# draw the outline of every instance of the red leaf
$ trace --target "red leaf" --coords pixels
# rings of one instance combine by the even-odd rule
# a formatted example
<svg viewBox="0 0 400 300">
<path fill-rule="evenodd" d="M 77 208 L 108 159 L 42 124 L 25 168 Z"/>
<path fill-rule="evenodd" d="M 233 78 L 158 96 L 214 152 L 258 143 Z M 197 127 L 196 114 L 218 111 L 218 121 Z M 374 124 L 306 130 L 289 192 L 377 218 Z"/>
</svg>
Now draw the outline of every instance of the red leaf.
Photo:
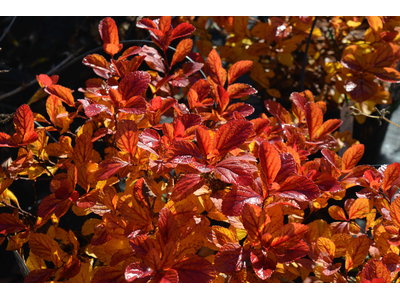
<svg viewBox="0 0 400 300">
<path fill-rule="evenodd" d="M 107 179 L 117 173 L 120 169 L 129 165 L 129 163 L 120 159 L 120 158 L 116 157 L 112 157 L 104 160 L 99 164 L 99 168 L 95 176 L 97 180 L 103 180 Z"/>
<path fill-rule="evenodd" d="M 122 44 L 119 43 L 118 29 L 115 22 L 112 18 L 109 17 L 102 19 L 99 25 L 99 29 L 100 35 L 104 43 L 103 48 L 106 52 L 112 56 L 122 50 Z"/>
<path fill-rule="evenodd" d="M 135 281 L 137 279 L 145 279 L 144 283 L 145 282 L 147 282 L 150 278 L 156 274 L 157 273 L 146 266 L 146 265 L 140 262 L 134 262 L 136 263 L 132 263 L 126 267 L 124 275 L 125 276 L 125 280 L 129 282 Z"/>
<path fill-rule="evenodd" d="M 239 185 L 250 185 L 254 180 L 253 176 L 253 172 L 257 172 L 257 167 L 245 161 L 241 161 L 239 157 L 232 156 L 224 160 L 217 164 L 214 170 L 214 174 L 221 180 L 227 183 Z"/>
<path fill-rule="evenodd" d="M 207 80 L 203 79 L 199 79 L 201 80 L 196 81 L 191 88 L 192 89 L 197 93 L 199 101 L 200 100 L 202 100 L 208 96 L 210 92 L 211 88 L 210 84 Z"/>
<path fill-rule="evenodd" d="M 247 84 L 240 83 L 237 83 L 229 85 L 227 90 L 230 99 L 235 99 L 243 97 L 257 93 L 257 90 L 255 89 L 251 86 Z"/>
<path fill-rule="evenodd" d="M 375 78 L 372 74 L 364 73 L 363 75 L 357 76 L 353 76 L 349 78 L 344 81 L 344 86 L 346 90 L 355 101 L 361 102 L 370 99 L 378 90 L 379 84 L 375 83 Z"/>
<path fill-rule="evenodd" d="M 200 159 L 202 158 L 202 155 L 200 151 L 197 146 L 193 143 L 188 141 L 176 141 L 170 146 L 164 156 L 165 161 L 169 162 L 178 163 L 188 163 L 192 158 L 193 157 Z M 184 161 L 186 160 L 187 162 Z"/>
<path fill-rule="evenodd" d="M 230 85 L 237 79 L 244 74 L 250 71 L 253 65 L 253 62 L 248 60 L 243 60 L 235 63 L 229 68 L 228 73 L 228 85 Z"/>
<path fill-rule="evenodd" d="M 227 123 L 219 128 L 215 136 L 214 144 L 213 148 L 219 151 L 219 156 L 222 157 L 228 152 L 233 149 L 241 146 L 246 140 L 252 131 L 253 127 L 252 123 L 246 120 L 235 120 Z"/>
<path fill-rule="evenodd" d="M 361 273 L 361 278 L 363 282 L 366 281 L 372 281 L 375 279 L 383 279 L 385 283 L 391 283 L 391 276 L 389 271 L 383 263 L 383 262 L 377 259 L 370 259 L 364 266 Z"/>
<path fill-rule="evenodd" d="M 124 108 L 119 109 L 119 111 L 120 111 L 133 114 L 144 114 L 146 113 L 148 104 L 146 100 L 143 98 L 139 96 L 135 96 L 126 101 Z"/>
<path fill-rule="evenodd" d="M 109 108 L 106 106 L 102 104 L 98 104 L 97 103 L 89 105 L 85 108 L 85 112 L 86 116 L 90 118 L 94 116 L 98 115 L 102 112 L 106 112 L 109 116 L 113 116 L 113 115 Z"/>
<path fill-rule="evenodd" d="M 18 139 L 12 139 L 22 145 L 31 143 L 38 139 L 38 136 L 36 132 L 34 132 L 34 119 L 33 114 L 29 106 L 23 103 L 17 110 L 14 116 L 14 122 L 16 134 L 18 135 Z M 4 137 L 7 138 L 7 136 Z"/>
<path fill-rule="evenodd" d="M 158 281 L 161 283 L 178 283 L 179 281 L 179 276 L 177 271 L 173 269 L 169 269 L 164 273 L 162 273 L 162 278 Z"/>
<path fill-rule="evenodd" d="M 157 131 L 154 130 L 150 128 L 145 128 L 140 135 L 140 141 L 147 146 L 151 147 L 152 148 L 157 148 L 161 143 L 160 138 L 161 140 L 161 138 Z"/>
<path fill-rule="evenodd" d="M 69 106 L 74 107 L 75 100 L 72 94 L 73 91 L 65 87 L 58 85 L 53 85 L 45 88 L 45 91 L 50 94 L 58 98 L 64 102 Z"/>
<path fill-rule="evenodd" d="M 356 144 L 351 147 L 344 152 L 342 159 L 342 172 L 349 172 L 355 167 L 362 157 L 363 156 L 365 147 L 361 144 Z"/>
<path fill-rule="evenodd" d="M 174 264 L 171 268 L 177 271 L 180 283 L 208 283 L 212 281 L 216 276 L 216 272 L 214 266 L 204 258 L 197 256 L 192 256 L 190 257 L 186 257 L 182 259 L 178 262 Z"/>
<path fill-rule="evenodd" d="M 223 69 L 220 57 L 215 49 L 213 49 L 209 54 L 206 62 L 205 69 L 206 72 L 208 76 L 210 76 L 211 80 L 215 82 L 218 85 L 224 86 L 226 81 L 227 73 L 225 69 Z"/>
<path fill-rule="evenodd" d="M 110 63 L 102 56 L 98 54 L 92 54 L 83 58 L 82 63 L 83 64 L 92 68 L 95 73 L 99 76 L 106 79 L 110 78 L 112 76 L 112 72 L 110 68 Z"/>
<path fill-rule="evenodd" d="M 264 234 L 264 229 L 267 224 L 271 222 L 270 217 L 258 206 L 251 204 L 245 204 L 243 208 L 242 217 L 243 226 L 244 226 L 250 239 L 255 242 L 260 242 L 263 234 Z"/>
<path fill-rule="evenodd" d="M 261 178 L 264 185 L 268 190 L 269 187 L 274 181 L 281 167 L 281 162 L 278 151 L 276 150 L 274 146 L 267 142 L 263 142 L 259 148 L 259 156 L 261 167 Z"/>
<path fill-rule="evenodd" d="M 220 248 L 218 253 L 215 255 L 215 259 L 214 264 L 217 271 L 224 273 L 228 273 L 240 271 L 243 267 L 246 258 L 244 254 L 244 250 L 241 245 L 234 243 L 229 242 L 224 245 Z"/>
<path fill-rule="evenodd" d="M 0 133 L 0 147 L 17 147 L 19 146 L 18 143 L 15 143 L 12 137 L 5 133 L 1 132 Z"/>
<path fill-rule="evenodd" d="M 118 122 L 116 135 L 115 138 L 117 147 L 123 152 L 130 153 L 132 157 L 136 154 L 136 149 L 139 138 L 139 132 L 135 121 L 129 120 L 123 120 Z"/>
<path fill-rule="evenodd" d="M 184 199 L 199 189 L 205 184 L 205 180 L 201 178 L 199 174 L 188 174 L 179 179 L 175 186 L 172 194 L 171 197 L 174 201 L 179 201 Z"/>
<path fill-rule="evenodd" d="M 145 92 L 149 85 L 151 80 L 150 74 L 144 71 L 136 71 L 128 74 L 120 81 L 119 85 L 118 90 L 122 95 L 124 99 L 129 99 L 135 96 L 141 95 L 144 91 Z"/>
<path fill-rule="evenodd" d="M 161 235 L 162 241 L 166 244 L 169 242 L 175 242 L 177 238 L 178 238 L 180 233 L 179 231 L 178 224 L 169 208 L 165 207 L 163 208 L 162 208 L 159 214 L 159 218 L 157 223 L 160 235 Z"/>
<path fill-rule="evenodd" d="M 383 68 L 373 68 L 371 72 L 379 79 L 383 81 L 394 83 L 396 83 L 400 82 L 400 72 L 393 68 L 385 67 Z"/>
<path fill-rule="evenodd" d="M 3 235 L 17 232 L 23 230 L 27 229 L 27 228 L 23 222 L 22 222 L 16 217 L 13 214 L 3 213 L 1 214 L 0 215 L 0 234 L 4 234 Z"/>
<path fill-rule="evenodd" d="M 243 186 L 239 186 L 235 185 L 232 189 L 224 198 L 222 204 L 222 211 L 225 215 L 230 216 L 238 216 L 242 214 L 243 208 L 246 203 L 257 205 L 261 205 L 263 198 L 259 194 L 255 192 L 249 187 Z"/>
<path fill-rule="evenodd" d="M 194 26 L 188 23 L 181 23 L 173 30 L 171 38 L 171 41 L 177 38 L 179 38 L 192 34 L 196 29 Z"/>
<path fill-rule="evenodd" d="M 191 39 L 185 39 L 181 41 L 180 41 L 173 56 L 172 61 L 170 66 L 172 67 L 174 64 L 181 61 L 190 53 L 193 46 L 193 40 Z"/>
<path fill-rule="evenodd" d="M 387 253 L 387 254 L 383 256 L 382 261 L 383 263 L 390 272 L 395 272 L 400 271 L 400 258 L 397 254 L 393 253 Z"/>
<path fill-rule="evenodd" d="M 40 86 L 43 88 L 47 86 L 49 86 L 58 82 L 59 77 L 58 75 L 54 75 L 50 77 L 48 75 L 44 74 L 39 74 L 41 75 L 37 75 L 36 78 Z"/>
<path fill-rule="evenodd" d="M 282 183 L 280 183 L 280 189 L 274 193 L 280 196 L 302 202 L 307 201 L 311 201 L 320 196 L 320 192 L 316 184 L 307 178 L 308 177 L 295 175 L 288 178 Z"/>
<path fill-rule="evenodd" d="M 253 269 L 258 277 L 262 280 L 265 280 L 271 277 L 272 274 L 276 268 L 276 260 L 274 256 L 268 255 L 266 251 L 260 249 L 258 250 L 253 250 L 251 253 L 251 260 Z"/>
<path fill-rule="evenodd" d="M 269 113 L 270 113 L 275 117 L 278 119 L 281 124 L 290 124 L 292 123 L 292 119 L 290 114 L 281 104 L 271 100 L 266 100 L 265 99 L 264 104 Z"/>
<path fill-rule="evenodd" d="M 57 270 L 51 269 L 39 269 L 37 270 L 32 270 L 24 280 L 24 283 L 43 283 L 47 281 L 54 273 Z"/>
<path fill-rule="evenodd" d="M 249 104 L 240 102 L 239 103 L 235 103 L 228 106 L 226 110 L 225 110 L 230 116 L 234 114 L 234 112 L 235 112 L 239 113 L 242 117 L 246 117 L 252 114 L 254 111 L 255 110 L 253 106 Z M 266 119 L 262 119 L 266 122 L 270 121 L 267 119 Z"/>
</svg>

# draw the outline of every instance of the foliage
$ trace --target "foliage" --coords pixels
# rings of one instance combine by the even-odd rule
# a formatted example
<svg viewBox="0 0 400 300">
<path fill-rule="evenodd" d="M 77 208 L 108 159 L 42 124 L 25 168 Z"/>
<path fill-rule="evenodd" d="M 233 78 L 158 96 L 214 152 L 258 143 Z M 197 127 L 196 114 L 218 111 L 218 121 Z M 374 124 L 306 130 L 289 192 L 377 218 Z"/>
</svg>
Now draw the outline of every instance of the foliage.
<svg viewBox="0 0 400 300">
<path fill-rule="evenodd" d="M 86 81 L 82 99 L 75 100 L 72 90 L 58 84 L 58 76 L 37 75 L 39 90 L 29 103 L 46 100 L 47 117 L 33 112 L 27 104 L 19 107 L 14 117 L 15 134 L 0 133 L 0 146 L 16 148 L 19 156 L 1 169 L 0 204 L 13 212 L 0 213 L 0 243 L 8 239 L 7 250 L 23 253 L 23 246 L 29 245 L 29 254 L 25 262 L 30 271 L 24 282 L 284 282 L 296 280 L 307 282 L 398 282 L 399 259 L 400 197 L 396 194 L 400 181 L 400 163 L 385 165 L 377 169 L 368 165 L 357 165 L 364 152 L 364 145 L 354 144 L 341 157 L 335 153 L 338 143 L 332 134 L 343 122 L 338 119 L 323 120 L 327 103 L 315 98 L 309 90 L 291 93 L 291 110 L 272 100 L 265 100 L 264 105 L 270 115 L 262 114 L 250 121 L 245 118 L 255 113 L 251 104 L 232 101 L 257 93 L 257 89 L 239 81 L 247 72 L 269 92 L 268 75 L 256 73 L 262 64 L 262 57 L 274 54 L 282 65 L 288 65 L 296 44 L 309 33 L 312 19 L 291 18 L 288 24 L 275 17 L 247 31 L 246 17 L 222 18 L 216 20 L 226 31 L 236 33 L 229 42 L 233 52 L 251 49 L 261 54 L 244 60 L 240 54 L 227 70 L 221 60 L 229 49 L 221 48 L 221 57 L 214 48 L 204 57 L 192 52 L 194 26 L 187 22 L 171 25 L 171 16 L 154 20 L 142 18 L 136 25 L 149 32 L 153 42 L 161 50 L 147 46 L 133 46 L 123 51 L 115 22 L 110 18 L 103 19 L 98 26 L 104 49 L 110 60 L 99 54 L 89 54 L 82 60 L 98 77 Z M 330 74 L 344 85 L 370 76 L 395 81 L 398 72 L 392 69 L 399 51 L 386 34 L 389 29 L 379 25 L 380 18 L 367 18 L 371 25 L 369 47 L 350 46 L 341 60 L 340 73 Z M 35 216 L 25 212 L 12 192 L 13 181 L 24 180 L 49 180 L 50 194 L 41 200 Z M 71 211 L 82 219 L 81 231 L 59 226 L 60 219 Z M 326 209 L 333 221 L 318 219 L 310 222 L 310 216 Z M 246 37 L 260 39 L 248 48 L 243 46 Z M 359 187 L 355 198 L 344 199 L 353 187 Z M 170 45 L 173 40 L 179 41 L 173 55 L 169 57 Z M 348 30 L 337 24 L 336 38 Z M 347 95 L 357 101 L 367 101 L 347 91 Z M 378 63 L 376 53 L 385 53 L 384 59 Z M 49 142 L 48 134 L 57 136 L 59 141 Z M 292 26 L 296 34 L 288 38 Z M 360 56 L 358 50 L 371 49 Z M 80 124 L 76 131 L 72 131 L 74 124 Z M 43 125 L 35 128 L 35 121 Z M 347 76 L 349 81 L 338 80 Z"/>
</svg>

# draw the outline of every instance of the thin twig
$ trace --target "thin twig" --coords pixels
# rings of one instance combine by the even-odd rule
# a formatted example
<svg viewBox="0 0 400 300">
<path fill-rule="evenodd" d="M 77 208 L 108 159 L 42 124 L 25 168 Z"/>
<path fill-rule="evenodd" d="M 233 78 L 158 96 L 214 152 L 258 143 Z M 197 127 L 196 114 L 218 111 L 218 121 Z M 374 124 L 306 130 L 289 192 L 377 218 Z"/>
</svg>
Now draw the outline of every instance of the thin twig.
<svg viewBox="0 0 400 300">
<path fill-rule="evenodd" d="M 13 24 L 16 18 L 16 16 L 14 16 L 9 25 L 4 31 L 3 35 L 0 37 L 0 43 L 9 31 L 11 28 L 11 27 Z"/>
<path fill-rule="evenodd" d="M 349 108 L 353 110 L 353 115 L 362 115 L 371 118 L 378 119 L 379 121 L 384 120 L 389 123 L 395 126 L 400 128 L 400 125 L 397 124 L 385 117 L 385 115 L 391 113 L 383 108 L 381 111 L 375 107 L 375 112 L 376 110 L 379 114 L 379 116 L 368 115 L 363 112 L 357 108 L 353 106 L 352 106 Z"/>
<path fill-rule="evenodd" d="M 18 88 L 11 91 L 7 93 L 0 95 L 0 101 L 1 101 L 8 97 L 18 93 L 21 91 L 34 84 L 37 83 L 37 79 L 35 77 L 35 79 L 26 84 L 24 84 Z M 47 75 L 51 75 L 52 73 L 57 71 L 60 68 L 74 57 L 75 57 L 76 54 L 70 54 L 69 56 L 52 69 L 47 73 Z M 78 53 L 82 50 L 80 49 L 79 48 Z"/>
<path fill-rule="evenodd" d="M 307 56 L 308 50 L 312 35 L 314 27 L 315 27 L 316 22 L 318 18 L 316 15 L 312 25 L 309 36 L 307 42 L 304 57 L 302 70 L 301 79 L 301 86 L 300 91 L 303 91 L 304 89 L 304 87 L 305 71 L 307 60 Z"/>
</svg>

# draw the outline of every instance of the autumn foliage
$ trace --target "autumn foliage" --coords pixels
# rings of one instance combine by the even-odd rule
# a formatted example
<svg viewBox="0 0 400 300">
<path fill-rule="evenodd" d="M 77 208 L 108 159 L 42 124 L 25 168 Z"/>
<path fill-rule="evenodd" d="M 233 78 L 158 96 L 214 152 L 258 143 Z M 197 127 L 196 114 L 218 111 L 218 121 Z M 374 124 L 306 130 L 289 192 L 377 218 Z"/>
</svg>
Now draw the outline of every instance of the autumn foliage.
<svg viewBox="0 0 400 300">
<path fill-rule="evenodd" d="M 71 89 L 58 84 L 58 76 L 37 75 L 40 88 L 30 102 L 45 101 L 47 116 L 32 112 L 29 104 L 20 106 L 14 116 L 14 134 L 0 133 L 0 146 L 16 148 L 19 154 L 1 170 L 0 187 L 0 243 L 7 243 L 7 250 L 24 254 L 23 246 L 28 244 L 29 252 L 24 260 L 30 272 L 25 282 L 374 282 L 397 282 L 400 269 L 399 245 L 400 215 L 400 164 L 396 162 L 379 168 L 358 164 L 364 153 L 364 145 L 354 144 L 340 156 L 335 152 L 339 142 L 331 135 L 343 124 L 340 119 L 324 119 L 327 105 L 308 90 L 290 93 L 290 111 L 275 100 L 262 100 L 268 113 L 254 117 L 254 107 L 240 100 L 258 92 L 253 86 L 241 82 L 241 76 L 247 73 L 274 98 L 279 91 L 269 84 L 274 73 L 266 73 L 262 63 L 266 56 L 275 57 L 280 64 L 290 68 L 296 45 L 309 35 L 313 18 L 291 18 L 288 23 L 277 16 L 248 30 L 246 17 L 236 17 L 215 19 L 232 37 L 219 53 L 212 47 L 205 56 L 192 52 L 193 40 L 189 37 L 205 22 L 201 17 L 191 24 L 186 20 L 172 26 L 171 16 L 152 20 L 143 17 L 136 26 L 149 32 L 153 44 L 123 48 L 114 19 L 106 18 L 100 22 L 99 31 L 108 59 L 99 54 L 89 54 L 81 61 L 98 76 L 87 80 L 77 100 Z M 387 93 L 375 80 L 400 82 L 400 73 L 394 69 L 400 55 L 391 21 L 377 17 L 368 17 L 367 46 L 351 45 L 344 50 L 340 61 L 326 63 L 327 81 L 335 80 L 335 89 L 359 103 L 366 101 L 378 102 L 377 92 L 388 98 Z M 23 180 L 49 180 L 50 193 L 39 202 L 34 215 L 25 212 L 12 192 L 14 181 Z M 81 231 L 59 227 L 60 218 L 71 212 L 82 219 Z M 336 39 L 357 22 L 346 23 L 338 17 L 333 19 Z M 314 215 L 325 208 L 332 220 L 312 219 Z M 196 46 L 203 52 L 207 43 L 203 41 Z M 322 32 L 317 28 L 312 35 L 318 37 Z M 81 124 L 76 131 L 71 129 L 75 123 Z M 220 57 L 231 64 L 224 67 Z M 178 41 L 176 48 L 169 47 L 173 41 Z M 49 134 L 58 138 L 49 140 Z"/>
</svg>

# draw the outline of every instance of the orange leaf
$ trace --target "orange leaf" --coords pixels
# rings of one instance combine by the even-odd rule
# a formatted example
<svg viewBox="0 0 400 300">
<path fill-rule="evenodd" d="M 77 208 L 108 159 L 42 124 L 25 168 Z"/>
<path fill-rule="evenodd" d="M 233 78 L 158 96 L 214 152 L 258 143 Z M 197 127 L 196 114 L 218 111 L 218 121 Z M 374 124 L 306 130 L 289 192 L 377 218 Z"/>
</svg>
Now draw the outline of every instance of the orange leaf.
<svg viewBox="0 0 400 300">
<path fill-rule="evenodd" d="M 205 157 L 212 152 L 212 140 L 210 135 L 207 129 L 204 128 L 200 126 L 196 128 L 196 133 L 195 131 L 196 137 L 196 139 L 198 147 L 203 156 L 204 157 Z"/>
<path fill-rule="evenodd" d="M 247 231 L 248 236 L 252 241 L 256 242 L 260 242 L 263 234 L 265 233 L 264 230 L 267 224 L 271 222 L 270 217 L 258 206 L 249 203 L 244 205 L 242 215 L 243 225 Z"/>
<path fill-rule="evenodd" d="M 369 199 L 363 198 L 358 198 L 352 205 L 348 213 L 349 215 L 349 219 L 351 219 L 364 218 L 366 214 L 368 214 L 370 211 L 370 203 Z"/>
<path fill-rule="evenodd" d="M 38 233 L 33 233 L 29 241 L 29 246 L 31 251 L 36 255 L 48 261 L 52 261 L 56 264 L 55 258 L 55 254 L 65 255 L 66 253 L 63 252 L 56 241 L 49 236 L 44 234 Z"/>
<path fill-rule="evenodd" d="M 362 157 L 364 153 L 365 148 L 363 144 L 356 144 L 351 147 L 344 152 L 342 159 L 342 172 L 349 172 L 355 167 Z"/>
<path fill-rule="evenodd" d="M 316 132 L 314 137 L 316 140 L 320 140 L 322 138 L 326 135 L 331 133 L 337 129 L 339 127 L 340 127 L 343 122 L 342 120 L 338 119 L 330 119 L 323 123 L 320 127 Z"/>
<path fill-rule="evenodd" d="M 356 238 L 351 241 L 346 252 L 345 259 L 345 267 L 347 273 L 349 270 L 357 267 L 364 262 L 368 253 L 370 245 L 370 239 L 366 236 L 363 235 Z"/>
<path fill-rule="evenodd" d="M 385 192 L 389 189 L 390 189 L 393 184 L 400 178 L 400 164 L 397 162 L 390 164 L 385 170 L 383 175 L 382 186 L 381 186 L 383 191 Z"/>
<path fill-rule="evenodd" d="M 308 226 L 307 226 L 303 224 L 295 223 L 291 223 L 283 226 L 280 230 L 275 233 L 271 242 L 271 247 L 275 247 L 290 248 L 294 247 L 303 237 L 304 235 L 308 230 Z"/>
<path fill-rule="evenodd" d="M 243 97 L 257 93 L 257 90 L 255 89 L 251 86 L 247 84 L 240 83 L 236 83 L 228 86 L 227 93 L 229 94 L 229 98 L 231 99 L 235 99 Z"/>
<path fill-rule="evenodd" d="M 122 152 L 129 153 L 133 156 L 135 155 L 138 141 L 139 139 L 139 132 L 135 121 L 129 120 L 123 120 L 118 122 L 117 126 L 116 139 L 116 145 Z"/>
<path fill-rule="evenodd" d="M 315 138 L 318 131 L 322 125 L 323 123 L 323 114 L 321 110 L 318 106 L 317 104 L 311 102 L 307 102 L 305 106 L 305 116 L 307 123 L 309 135 L 309 139 L 310 141 L 314 141 L 314 137 Z"/>
<path fill-rule="evenodd" d="M 331 239 L 324 237 L 319 237 L 317 240 L 316 244 L 321 254 L 324 261 L 328 263 L 332 263 L 335 253 L 336 248 L 334 243 Z"/>
<path fill-rule="evenodd" d="M 99 30 L 101 38 L 103 41 L 103 48 L 106 52 L 112 56 L 122 50 L 122 44 L 119 43 L 118 29 L 115 22 L 112 18 L 109 17 L 102 19 L 99 25 Z"/>
<path fill-rule="evenodd" d="M 367 20 L 371 28 L 376 32 L 381 32 L 383 28 L 383 23 L 381 18 L 377 16 L 369 16 L 368 15 Z"/>
<path fill-rule="evenodd" d="M 394 225 L 399 228 L 400 228 L 400 197 L 398 197 L 391 203 L 390 208 L 390 216 Z"/>
<path fill-rule="evenodd" d="M 74 107 L 75 100 L 72 94 L 73 90 L 67 88 L 60 85 L 52 85 L 45 88 L 45 91 L 51 95 L 52 95 L 58 98 L 64 102 L 69 106 Z"/>
<path fill-rule="evenodd" d="M 89 133 L 83 133 L 78 137 L 76 138 L 76 142 L 73 153 L 74 153 L 74 160 L 75 164 L 78 168 L 82 166 L 91 160 L 92 155 L 93 145 L 91 141 L 91 137 Z"/>
<path fill-rule="evenodd" d="M 250 71 L 253 65 L 253 62 L 248 60 L 243 60 L 233 64 L 229 69 L 228 72 L 228 85 L 230 85 L 237 79 L 244 74 Z"/>
<path fill-rule="evenodd" d="M 382 261 L 377 259 L 370 259 L 364 266 L 362 270 L 361 276 L 362 282 L 373 282 L 374 279 L 383 279 L 383 282 L 387 283 L 391 283 L 391 275 L 389 271 Z"/>
<path fill-rule="evenodd" d="M 333 205 L 335 206 L 329 206 L 328 212 L 331 217 L 336 220 L 347 221 L 349 221 L 348 220 L 344 211 L 341 207 Z"/>
<path fill-rule="evenodd" d="M 14 116 L 14 120 L 15 130 L 17 134 L 21 137 L 21 141 L 23 140 L 26 133 L 32 131 L 34 131 L 34 119 L 33 114 L 29 106 L 25 104 L 22 104 L 17 110 Z"/>
<path fill-rule="evenodd" d="M 181 40 L 177 46 L 176 50 L 173 56 L 171 64 L 171 67 L 178 62 L 182 61 L 186 56 L 190 53 L 193 46 L 193 40 L 191 39 L 183 39 L 185 40 Z"/>
<path fill-rule="evenodd" d="M 268 190 L 269 187 L 274 181 L 278 173 L 281 168 L 281 162 L 278 151 L 276 150 L 274 146 L 267 142 L 263 142 L 259 148 L 259 156 L 261 167 L 261 178 L 264 185 Z"/>
<path fill-rule="evenodd" d="M 213 49 L 209 54 L 206 61 L 205 70 L 208 76 L 210 76 L 211 80 L 218 85 L 224 86 L 226 81 L 227 73 L 225 69 L 222 66 L 221 58 L 220 57 L 215 49 Z"/>
</svg>

